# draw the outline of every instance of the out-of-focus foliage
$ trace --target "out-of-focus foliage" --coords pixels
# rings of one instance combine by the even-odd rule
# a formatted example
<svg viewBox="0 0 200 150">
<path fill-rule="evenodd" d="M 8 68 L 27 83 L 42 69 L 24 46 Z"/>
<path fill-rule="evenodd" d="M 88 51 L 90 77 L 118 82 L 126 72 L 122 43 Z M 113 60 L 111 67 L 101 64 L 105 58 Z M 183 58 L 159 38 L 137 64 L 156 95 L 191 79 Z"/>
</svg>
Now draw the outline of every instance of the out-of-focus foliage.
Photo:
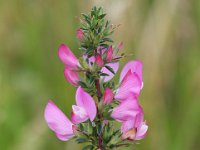
<svg viewBox="0 0 200 150">
<path fill-rule="evenodd" d="M 109 18 L 116 24 L 121 24 L 115 35 L 115 40 L 124 42 L 126 52 L 134 54 L 128 59 L 141 59 L 144 63 L 144 87 L 140 99 L 145 111 L 145 118 L 147 118 L 150 128 L 146 139 L 134 147 L 139 150 L 183 150 L 198 149 L 200 145 L 199 141 L 200 133 L 200 55 L 200 0 L 148 0 L 88 0 L 76 1 L 72 0 L 48 1 L 36 0 L 32 1 L 28 0 L 1 0 L 0 3 L 0 150 L 30 150 L 81 149 L 73 141 L 67 142 L 62 142 L 56 139 L 54 135 L 47 127 L 43 118 L 43 111 L 49 97 L 69 116 L 71 112 L 71 106 L 74 102 L 74 95 L 75 89 L 65 81 L 63 73 L 63 66 L 57 56 L 57 49 L 60 43 L 64 42 L 71 48 L 76 55 L 79 55 L 78 43 L 75 37 L 75 31 L 78 26 L 78 17 L 81 12 L 88 12 L 94 4 L 103 6 L 107 12 Z"/>
</svg>

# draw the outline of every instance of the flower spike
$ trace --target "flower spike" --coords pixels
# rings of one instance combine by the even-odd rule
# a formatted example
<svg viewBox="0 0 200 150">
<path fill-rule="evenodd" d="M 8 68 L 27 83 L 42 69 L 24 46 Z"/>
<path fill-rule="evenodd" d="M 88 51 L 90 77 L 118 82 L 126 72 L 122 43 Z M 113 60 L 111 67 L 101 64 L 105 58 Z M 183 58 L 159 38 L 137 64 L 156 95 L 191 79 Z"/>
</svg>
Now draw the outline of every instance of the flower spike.
<svg viewBox="0 0 200 150">
<path fill-rule="evenodd" d="M 90 13 L 85 14 L 83 13 L 80 19 L 81 23 L 79 27 L 76 31 L 76 36 L 80 45 L 79 50 L 79 54 L 82 54 L 78 59 L 66 44 L 61 44 L 58 50 L 58 55 L 61 61 L 64 65 L 64 75 L 67 81 L 76 88 L 75 101 L 72 107 L 70 120 L 50 99 L 45 107 L 44 116 L 45 120 L 48 126 L 61 141 L 67 141 L 73 138 L 79 143 L 87 142 L 87 145 L 83 149 L 99 150 L 112 149 L 117 149 L 122 147 L 131 145 L 131 141 L 141 140 L 147 135 L 148 126 L 144 118 L 144 113 L 138 99 L 143 86 L 142 70 L 143 66 L 141 61 L 135 60 L 129 61 L 123 68 L 120 74 L 119 82 L 117 83 L 113 80 L 119 68 L 120 61 L 130 54 L 121 53 L 123 47 L 123 43 L 115 44 L 111 36 L 118 27 L 118 26 L 111 24 L 109 20 L 106 20 L 106 15 L 101 7 L 93 7 Z M 115 126 L 115 122 L 119 123 L 122 127 Z"/>
</svg>

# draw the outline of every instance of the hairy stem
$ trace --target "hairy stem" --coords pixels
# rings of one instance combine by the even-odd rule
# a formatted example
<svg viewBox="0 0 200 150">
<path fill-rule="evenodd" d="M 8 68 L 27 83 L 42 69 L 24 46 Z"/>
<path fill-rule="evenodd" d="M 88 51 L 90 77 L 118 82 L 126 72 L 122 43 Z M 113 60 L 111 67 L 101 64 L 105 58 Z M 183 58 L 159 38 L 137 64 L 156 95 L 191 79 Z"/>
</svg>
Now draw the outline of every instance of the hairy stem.
<svg viewBox="0 0 200 150">
<path fill-rule="evenodd" d="M 95 81 L 96 91 L 97 89 L 97 94 L 98 102 L 102 101 L 101 100 L 102 93 L 101 95 L 101 89 L 99 79 L 98 77 Z M 102 136 L 102 130 L 99 135 L 98 142 L 98 146 L 99 150 L 104 150 Z M 102 122 L 102 117 L 99 111 L 98 104 L 97 107 L 97 113 L 99 121 L 99 123 L 100 127 L 102 125 L 101 120 Z"/>
<path fill-rule="evenodd" d="M 101 92 L 100 87 L 99 79 L 97 79 L 95 80 L 95 84 L 97 91 L 97 95 L 99 103 L 101 99 L 101 94 L 102 96 Z"/>
<path fill-rule="evenodd" d="M 101 92 L 100 87 L 99 79 L 96 79 L 95 81 L 95 85 L 97 90 L 97 94 L 98 102 L 102 101 L 101 100 L 101 96 L 102 96 Z M 99 150 L 104 150 L 102 136 L 102 131 L 101 131 L 98 138 L 98 146 Z M 100 127 L 102 125 L 101 120 L 102 122 L 102 117 L 99 111 L 98 104 L 97 107 L 97 111 Z"/>
</svg>

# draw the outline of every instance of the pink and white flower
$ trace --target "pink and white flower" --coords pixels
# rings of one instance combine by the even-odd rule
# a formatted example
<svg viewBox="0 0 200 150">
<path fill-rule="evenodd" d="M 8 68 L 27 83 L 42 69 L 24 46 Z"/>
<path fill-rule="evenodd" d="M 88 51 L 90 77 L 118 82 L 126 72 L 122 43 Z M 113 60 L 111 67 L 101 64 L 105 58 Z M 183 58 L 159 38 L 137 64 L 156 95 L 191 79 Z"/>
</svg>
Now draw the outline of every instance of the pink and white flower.
<svg viewBox="0 0 200 150">
<path fill-rule="evenodd" d="M 55 132 L 56 135 L 60 140 L 65 141 L 66 141 L 74 137 L 73 128 L 73 124 L 65 115 L 50 99 L 48 103 L 46 106 L 44 114 L 45 118 L 46 121 L 50 129 Z"/>
<path fill-rule="evenodd" d="M 113 109 L 113 111 L 111 115 L 111 117 L 118 121 L 122 123 L 121 130 L 123 139 L 136 140 L 140 140 L 144 138 L 148 129 L 148 127 L 145 122 L 144 120 L 144 116 L 143 111 L 141 107 L 138 102 L 137 98 L 135 97 L 131 97 L 131 98 L 121 102 L 118 106 Z"/>
<path fill-rule="evenodd" d="M 73 105 L 72 108 L 73 109 L 71 118 L 73 123 L 76 124 L 78 124 L 87 120 L 90 119 L 91 122 L 95 119 L 97 111 L 95 102 L 91 96 L 87 93 L 80 87 L 79 87 L 76 92 L 76 105 Z"/>
<path fill-rule="evenodd" d="M 135 117 L 129 118 L 129 120 L 122 123 L 121 129 L 122 135 L 122 139 L 136 140 L 140 140 L 144 138 L 147 132 L 148 128 L 148 126 L 144 120 L 144 115 L 142 109 Z"/>
<path fill-rule="evenodd" d="M 90 119 L 91 123 L 95 119 L 97 111 L 95 103 L 92 97 L 87 93 L 80 87 L 77 89 L 76 96 L 76 105 L 73 105 L 72 108 L 72 117 L 71 115 L 72 122 L 68 119 L 62 111 L 50 100 L 46 106 L 44 114 L 45 119 L 50 129 L 55 132 L 56 135 L 60 140 L 65 141 L 66 141 L 74 137 L 73 125 L 78 124 L 84 122 L 89 119 Z"/>
</svg>

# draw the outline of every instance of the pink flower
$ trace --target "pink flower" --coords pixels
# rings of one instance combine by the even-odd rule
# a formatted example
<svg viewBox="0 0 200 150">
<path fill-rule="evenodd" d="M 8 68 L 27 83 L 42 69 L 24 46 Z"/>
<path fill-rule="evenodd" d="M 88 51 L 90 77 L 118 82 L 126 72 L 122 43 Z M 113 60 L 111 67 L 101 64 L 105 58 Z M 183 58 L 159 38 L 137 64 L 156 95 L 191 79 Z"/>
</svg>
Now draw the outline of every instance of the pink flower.
<svg viewBox="0 0 200 150">
<path fill-rule="evenodd" d="M 122 139 L 136 140 L 140 140 L 144 138 L 147 132 L 148 128 L 148 127 L 145 122 L 144 119 L 143 111 L 141 110 L 136 116 L 131 118 L 127 121 L 122 123 L 121 129 L 122 135 Z"/>
<path fill-rule="evenodd" d="M 112 101 L 114 97 L 114 95 L 111 89 L 110 88 L 106 88 L 103 96 L 103 103 L 106 104 L 110 104 Z"/>
<path fill-rule="evenodd" d="M 117 91 L 115 95 L 115 99 L 120 100 L 120 101 L 123 100 L 128 99 L 130 96 L 135 95 L 133 96 L 138 96 L 140 92 L 142 84 L 142 83 L 139 77 L 135 72 L 131 72 L 131 70 L 129 70 L 126 74 L 122 80 L 120 84 L 120 86 L 117 90 Z"/>
<path fill-rule="evenodd" d="M 74 124 L 78 124 L 84 122 L 89 119 L 90 119 L 91 122 L 95 119 L 97 111 L 95 103 L 92 97 L 87 93 L 80 87 L 77 89 L 76 96 L 76 104 L 78 105 L 73 105 L 72 108 L 73 112 L 72 113 L 72 122 L 68 119 L 62 111 L 50 100 L 46 106 L 44 114 L 45 118 L 46 121 L 50 129 L 55 132 L 56 135 L 60 140 L 65 141 L 69 140 L 70 139 L 74 136 L 74 130 L 73 126 Z"/>
<path fill-rule="evenodd" d="M 103 67 L 104 66 L 104 62 L 103 59 L 102 59 L 100 54 L 97 54 L 95 58 L 95 60 L 96 64 L 100 67 Z"/>
<path fill-rule="evenodd" d="M 50 129 L 55 132 L 56 135 L 60 140 L 65 141 L 66 141 L 72 138 L 74 135 L 72 127 L 73 125 L 72 123 L 58 107 L 50 100 L 46 106 L 44 114 L 45 118 L 46 121 Z"/>
<path fill-rule="evenodd" d="M 79 40 L 83 40 L 84 36 L 84 33 L 82 29 L 77 29 L 76 34 L 76 35 Z"/>
<path fill-rule="evenodd" d="M 112 112 L 111 117 L 120 122 L 125 122 L 129 120 L 131 118 L 135 118 L 136 116 L 142 109 L 138 102 L 138 101 L 135 96 L 134 98 L 133 96 L 131 97 L 130 98 L 126 100 L 121 102 L 118 106 L 114 108 Z"/>
<path fill-rule="evenodd" d="M 69 67 L 65 67 L 64 71 L 64 75 L 67 81 L 71 84 L 76 87 L 78 86 L 78 81 L 80 81 L 80 79 L 76 71 L 74 71 L 67 68 Z"/>
<path fill-rule="evenodd" d="M 71 70 L 77 70 L 79 65 L 78 59 L 76 57 L 72 52 L 66 45 L 62 44 L 61 44 L 59 48 L 58 53 L 60 60 Z"/>
<path fill-rule="evenodd" d="M 73 110 L 71 118 L 73 123 L 76 124 L 80 124 L 78 123 L 84 122 L 89 119 L 90 119 L 91 122 L 95 119 L 97 111 L 96 107 L 95 102 L 91 96 L 87 93 L 80 87 L 79 87 L 76 92 L 76 105 L 73 105 L 72 108 Z"/>
<path fill-rule="evenodd" d="M 128 99 L 124 101 L 123 101 L 116 107 L 113 110 L 111 117 L 118 121 L 122 123 L 121 130 L 122 134 L 123 133 L 122 137 L 123 139 L 136 140 L 140 140 L 144 138 L 148 129 L 148 127 L 145 122 L 144 120 L 144 116 L 143 111 L 141 107 L 138 102 L 137 98 L 132 96 Z"/>
<path fill-rule="evenodd" d="M 109 62 L 113 61 L 112 60 L 113 54 L 113 49 L 111 45 L 108 49 L 106 56 L 106 60 Z"/>
<path fill-rule="evenodd" d="M 142 74 L 142 62 L 137 60 L 134 61 L 131 61 L 126 64 L 123 69 L 120 75 L 120 82 L 121 82 L 129 70 L 131 70 L 132 73 L 136 73 L 141 81 L 142 82 L 141 89 L 143 85 Z"/>
</svg>

